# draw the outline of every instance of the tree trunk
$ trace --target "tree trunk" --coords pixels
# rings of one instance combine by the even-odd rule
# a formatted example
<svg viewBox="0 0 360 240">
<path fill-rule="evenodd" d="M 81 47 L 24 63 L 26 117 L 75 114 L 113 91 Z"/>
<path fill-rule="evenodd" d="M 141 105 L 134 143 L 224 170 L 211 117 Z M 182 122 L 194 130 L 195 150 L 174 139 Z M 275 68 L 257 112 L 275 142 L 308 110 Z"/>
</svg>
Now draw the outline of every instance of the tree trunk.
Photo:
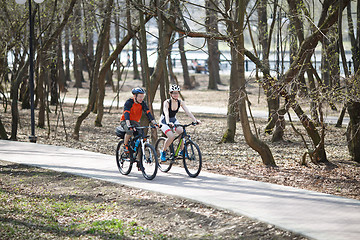
<svg viewBox="0 0 360 240">
<path fill-rule="evenodd" d="M 240 119 L 245 139 L 248 145 L 253 149 L 259 153 L 261 157 L 264 164 L 270 166 L 276 166 L 273 156 L 268 146 L 263 142 L 257 138 L 252 134 L 247 114 L 246 107 L 246 84 L 244 64 L 244 58 L 245 54 L 243 29 L 245 13 L 246 9 L 246 0 L 240 0 L 237 8 L 238 12 L 238 22 L 236 25 L 236 39 L 237 69 L 238 74 L 240 81 L 240 97 L 239 101 Z"/>
<path fill-rule="evenodd" d="M 231 67 L 230 77 L 229 92 L 228 106 L 227 119 L 227 128 L 224 134 L 220 143 L 231 143 L 235 142 L 236 122 L 237 122 L 239 107 L 238 109 L 239 94 L 239 90 L 240 86 L 238 68 L 239 64 L 238 63 L 238 56 L 236 46 L 231 45 L 230 49 L 232 62 Z M 227 21 L 227 30 L 229 34 L 236 36 L 241 33 L 235 31 L 235 25 L 234 21 Z M 229 0 L 225 1 L 225 11 L 230 13 L 231 9 L 231 5 Z M 242 10 L 238 10 L 239 12 Z"/>
<path fill-rule="evenodd" d="M 356 102 L 348 102 L 347 105 L 347 109 L 350 117 L 350 121 L 347 130 L 347 135 L 346 133 L 347 139 L 349 152 L 351 157 L 353 161 L 360 163 L 360 102 L 358 101 Z M 360 93 L 359 75 L 357 78 L 357 92 Z"/>
<path fill-rule="evenodd" d="M 138 38 L 134 37 L 132 39 L 132 54 L 133 70 L 133 75 L 134 73 L 133 79 L 141 79 L 140 74 L 138 67 L 137 54 L 137 39 Z"/>
<path fill-rule="evenodd" d="M 45 103 L 46 99 L 45 98 L 46 96 L 45 91 L 44 84 L 46 84 L 47 76 L 48 76 L 46 56 L 46 52 L 42 51 L 40 52 L 39 53 L 38 59 L 39 65 L 39 70 L 40 70 L 38 79 L 37 90 L 37 96 L 39 107 L 38 124 L 36 125 L 40 128 L 44 128 L 45 126 Z"/>
<path fill-rule="evenodd" d="M 18 103 L 18 91 L 20 84 L 24 78 L 25 77 L 25 73 L 28 68 L 29 64 L 29 58 L 26 63 L 22 66 L 18 73 L 16 77 L 11 83 L 11 90 L 10 88 L 11 93 L 10 94 L 12 99 L 11 103 L 12 119 L 12 124 L 11 135 L 10 139 L 13 140 L 17 140 L 17 132 L 19 120 Z"/>
<path fill-rule="evenodd" d="M 132 31 L 128 32 L 128 33 L 116 47 L 109 57 L 103 64 L 98 75 L 98 78 L 94 78 L 99 80 L 97 81 L 100 82 L 105 81 L 106 73 L 110 68 L 112 64 L 116 59 L 126 45 L 135 35 L 139 30 L 140 28 L 139 26 Z M 89 113 L 86 115 L 84 112 L 84 116 L 79 117 L 77 123 L 76 127 L 74 131 L 74 137 L 78 139 L 81 122 L 86 118 Z M 103 116 L 98 114 L 96 121 L 100 122 L 101 124 L 102 118 Z M 149 21 L 152 17 L 146 17 L 145 22 Z"/>
<path fill-rule="evenodd" d="M 1 120 L 1 115 L 0 117 L 0 138 L 4 140 L 8 140 L 8 137 L 4 126 Z"/>
<path fill-rule="evenodd" d="M 90 113 L 96 101 L 98 82 L 103 82 L 104 85 L 105 79 L 106 71 L 103 71 L 103 78 L 99 78 L 98 80 L 100 66 L 102 57 L 103 49 L 106 39 L 106 35 L 109 30 L 110 26 L 110 22 L 112 10 L 113 0 L 109 0 L 107 3 L 107 6 L 104 13 L 105 18 L 104 18 L 101 31 L 99 37 L 98 43 L 96 49 L 95 60 L 95 64 L 93 74 L 93 79 L 92 90 L 90 95 L 89 102 L 86 109 L 78 118 L 75 126 L 73 135 L 74 139 L 79 140 L 79 135 L 80 127 L 82 122 Z M 98 113 L 96 121 L 101 123 L 102 115 Z"/>
<path fill-rule="evenodd" d="M 67 27 L 65 29 L 65 45 L 64 43 L 65 51 L 65 82 L 71 82 L 70 65 L 70 33 L 70 29 L 71 28 Z"/>
<path fill-rule="evenodd" d="M 179 48 L 181 63 L 183 71 L 184 86 L 183 84 L 184 89 L 190 89 L 194 88 L 191 83 L 189 73 L 187 60 L 185 51 L 184 46 L 184 35 L 179 33 Z"/>
<path fill-rule="evenodd" d="M 270 68 L 269 61 L 269 51 L 271 36 L 269 36 L 268 25 L 267 20 L 268 22 L 267 9 L 267 0 L 260 0 L 258 7 L 258 13 L 259 19 L 258 17 L 259 31 L 259 40 L 262 51 L 262 60 L 264 65 L 268 68 Z M 279 109 L 279 97 L 277 93 L 271 89 L 266 89 L 265 92 L 267 97 L 268 109 L 268 118 L 269 122 L 274 119 L 274 126 L 266 125 L 265 132 L 269 134 L 273 132 L 273 127 L 279 126 L 275 124 L 278 120 L 278 116 L 277 112 Z M 284 129 L 280 128 L 275 132 L 280 133 L 279 136 L 284 135 L 281 133 Z M 278 140 L 275 137 L 274 140 Z M 276 5 L 273 7 L 277 7 Z"/>
<path fill-rule="evenodd" d="M 167 26 L 163 23 L 162 13 L 160 13 L 166 9 L 161 9 L 160 6 L 164 3 L 160 0 L 157 0 L 157 4 L 158 8 L 157 7 L 158 23 L 159 34 L 158 49 L 158 58 L 157 62 L 158 62 L 157 66 L 161 67 L 163 70 L 163 76 L 160 80 L 160 91 L 161 103 L 164 102 L 168 95 L 166 93 L 168 92 L 169 86 L 169 81 L 166 62 L 167 56 L 171 53 L 169 48 L 164 44 L 165 36 L 170 33 L 165 32 L 170 29 L 165 27 Z M 163 110 L 161 105 L 161 112 Z"/>
<path fill-rule="evenodd" d="M 156 66 L 153 74 L 151 77 L 151 86 L 152 86 L 149 99 L 149 102 L 152 103 L 155 97 L 156 91 L 161 81 L 164 81 L 164 78 L 168 78 L 166 64 L 166 57 L 168 54 L 168 47 L 170 44 L 171 37 L 173 32 L 172 27 L 168 24 L 164 24 L 163 27 L 163 32 L 161 42 L 162 40 L 162 46 L 164 46 L 164 57 L 159 58 L 156 64 Z M 175 13 L 174 15 L 175 9 L 175 5 L 174 1 L 171 1 L 169 8 L 162 11 L 168 12 L 169 15 L 172 16 L 170 20 L 173 24 L 175 21 Z M 164 15 L 162 14 L 161 18 L 164 20 Z"/>
<path fill-rule="evenodd" d="M 207 39 L 208 47 L 208 55 L 209 53 L 208 62 L 209 80 L 208 89 L 214 90 L 218 90 L 217 83 L 221 83 L 219 72 L 220 71 L 219 64 L 220 60 L 220 56 L 218 48 L 218 41 L 215 39 Z M 214 33 L 214 34 L 218 33 L 218 23 L 217 12 L 213 10 L 218 4 L 218 0 L 211 1 L 209 0 L 205 0 L 206 10 L 206 18 L 205 22 L 206 28 L 207 33 Z"/>
<path fill-rule="evenodd" d="M 137 39 L 134 34 L 134 36 L 132 39 L 132 55 L 133 73 L 133 79 L 141 79 L 140 74 L 138 69 L 137 52 Z M 131 32 L 133 31 L 132 20 L 131 8 L 131 4 L 130 0 L 126 0 L 126 9 L 127 27 L 127 31 L 130 32 Z M 132 34 L 134 33 L 130 33 Z"/>
<path fill-rule="evenodd" d="M 50 65 L 50 94 L 51 98 L 50 103 L 52 105 L 57 105 L 58 103 L 59 96 L 58 93 L 58 84 L 57 69 L 55 61 L 53 60 Z"/>
<path fill-rule="evenodd" d="M 79 36 L 80 34 L 79 29 L 81 25 L 81 13 L 80 4 L 78 4 L 75 9 L 74 14 L 74 23 L 72 26 L 72 38 L 71 42 L 72 42 L 73 55 L 74 59 L 73 68 L 74 73 L 75 83 L 74 87 L 81 88 L 82 88 L 82 83 L 84 80 L 83 74 L 82 72 L 83 68 L 83 64 L 81 56 L 81 45 Z"/>
<path fill-rule="evenodd" d="M 151 87 L 153 87 L 149 84 L 150 82 L 150 75 L 148 62 L 147 49 L 147 44 L 146 31 L 145 24 L 144 15 L 142 11 L 139 11 L 139 15 L 140 29 L 139 34 L 140 50 L 141 62 L 142 76 L 143 86 L 146 86 L 148 92 L 147 97 L 149 97 L 151 92 Z M 148 104 L 150 104 L 149 101 Z"/>
<path fill-rule="evenodd" d="M 170 79 L 170 83 L 179 85 L 178 80 L 175 73 L 174 74 L 173 67 L 174 69 L 173 62 L 171 57 L 172 51 L 172 45 L 173 47 L 172 43 L 168 48 L 167 58 L 167 62 L 168 74 Z M 175 34 L 174 32 L 172 35 L 171 42 L 173 42 Z"/>
<path fill-rule="evenodd" d="M 98 87 L 97 106 L 97 117 L 95 121 L 95 126 L 100 127 L 102 127 L 102 123 L 101 123 L 103 115 L 104 109 L 105 88 L 106 83 L 104 82 L 108 81 L 107 77 L 111 76 L 110 71 L 111 73 L 110 69 L 108 70 L 106 74 L 104 81 L 100 81 L 98 83 Z M 106 30 L 105 33 L 105 37 L 103 49 L 104 50 L 102 58 L 104 62 L 108 57 L 109 55 L 109 44 L 110 30 Z M 104 27 L 107 29 L 110 29 L 110 20 L 105 23 L 109 25 Z M 111 11 L 107 13 L 111 16 Z M 94 78 L 95 82 L 96 81 L 98 79 Z"/>
<path fill-rule="evenodd" d="M 61 35 L 59 35 L 57 43 L 57 49 L 55 49 L 57 53 L 57 57 L 56 62 L 57 62 L 56 66 L 57 70 L 57 74 L 59 89 L 62 93 L 63 92 L 65 91 L 66 83 L 65 73 L 64 69 L 63 56 L 62 38 Z"/>
<path fill-rule="evenodd" d="M 235 142 L 236 123 L 238 118 L 238 112 L 239 90 L 240 86 L 238 72 L 237 68 L 238 66 L 237 61 L 238 54 L 237 56 L 236 51 L 233 46 L 231 49 L 232 64 L 231 67 L 229 93 L 228 105 L 227 120 L 227 128 L 222 138 L 221 143 L 231 143 Z"/>
<path fill-rule="evenodd" d="M 107 34 L 106 38 L 106 42 L 104 47 L 103 60 L 104 61 L 109 57 L 110 53 L 110 30 Z M 110 68 L 106 75 L 106 86 L 112 86 L 110 87 L 114 88 L 113 80 L 112 79 L 112 72 Z"/>
</svg>

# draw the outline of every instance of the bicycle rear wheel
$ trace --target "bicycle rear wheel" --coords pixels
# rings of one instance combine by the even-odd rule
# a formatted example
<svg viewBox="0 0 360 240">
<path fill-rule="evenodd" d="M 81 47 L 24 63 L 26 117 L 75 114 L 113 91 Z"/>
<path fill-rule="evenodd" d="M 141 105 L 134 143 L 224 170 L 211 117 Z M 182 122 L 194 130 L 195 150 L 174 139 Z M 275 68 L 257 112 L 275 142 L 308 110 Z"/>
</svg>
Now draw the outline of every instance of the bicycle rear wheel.
<svg viewBox="0 0 360 240">
<path fill-rule="evenodd" d="M 116 162 L 119 170 L 121 174 L 126 175 L 128 175 L 131 171 L 133 162 L 132 164 L 132 162 L 130 158 L 130 154 L 128 153 L 127 155 L 124 151 L 124 140 L 121 140 L 118 144 L 116 150 Z"/>
<path fill-rule="evenodd" d="M 142 152 L 141 156 L 140 167 L 144 177 L 148 180 L 150 180 L 154 179 L 157 173 L 158 163 L 156 152 L 153 146 L 148 143 L 145 144 L 144 152 Z"/>
<path fill-rule="evenodd" d="M 167 150 L 167 161 L 161 161 L 161 159 L 159 159 L 159 164 L 158 164 L 160 171 L 164 172 L 168 172 L 171 168 L 173 163 L 173 161 L 169 158 L 171 154 Z M 167 138 L 161 137 L 156 141 L 155 147 L 158 158 L 160 158 L 162 149 L 163 149 L 166 139 Z"/>
<path fill-rule="evenodd" d="M 183 161 L 184 167 L 187 173 L 190 177 L 197 177 L 199 174 L 201 170 L 202 166 L 202 159 L 201 152 L 197 144 L 191 141 L 187 141 L 189 142 L 186 142 L 184 148 Z"/>
</svg>

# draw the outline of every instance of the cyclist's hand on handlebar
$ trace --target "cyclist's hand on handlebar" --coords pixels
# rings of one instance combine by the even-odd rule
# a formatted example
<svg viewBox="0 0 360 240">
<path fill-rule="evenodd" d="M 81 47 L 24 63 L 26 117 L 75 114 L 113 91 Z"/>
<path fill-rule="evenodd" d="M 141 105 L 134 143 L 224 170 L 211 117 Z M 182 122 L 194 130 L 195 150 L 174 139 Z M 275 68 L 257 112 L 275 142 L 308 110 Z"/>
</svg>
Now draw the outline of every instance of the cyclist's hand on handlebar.
<svg viewBox="0 0 360 240">
<path fill-rule="evenodd" d="M 129 130 L 136 131 L 137 131 L 135 126 L 130 125 L 129 127 L 128 125 Z"/>
<path fill-rule="evenodd" d="M 197 120 L 191 124 L 196 125 L 201 124 L 201 121 L 199 120 Z"/>
<path fill-rule="evenodd" d="M 153 126 L 153 127 L 160 128 L 159 124 L 157 124 L 155 120 L 152 120 L 151 123 Z"/>
</svg>

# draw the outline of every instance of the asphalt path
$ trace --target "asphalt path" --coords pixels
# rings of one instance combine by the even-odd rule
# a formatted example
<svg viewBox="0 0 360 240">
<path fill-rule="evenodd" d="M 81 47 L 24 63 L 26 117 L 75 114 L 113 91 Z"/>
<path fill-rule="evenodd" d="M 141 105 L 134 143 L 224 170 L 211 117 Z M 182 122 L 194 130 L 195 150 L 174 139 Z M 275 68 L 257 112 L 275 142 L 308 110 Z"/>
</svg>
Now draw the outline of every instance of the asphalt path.
<svg viewBox="0 0 360 240">
<path fill-rule="evenodd" d="M 290 231 L 302 234 L 310 238 L 317 239 L 349 240 L 360 239 L 360 201 L 335 196 L 321 193 L 272 184 L 225 176 L 202 171 L 197 178 L 189 178 L 183 168 L 173 167 L 168 174 L 159 172 L 154 180 L 148 181 L 134 167 L 129 176 L 122 176 L 118 171 L 114 156 L 56 146 L 0 140 L 0 159 L 7 161 L 35 166 L 39 167 L 107 181 L 136 188 L 182 197 L 203 203 L 217 208 L 224 209 L 262 221 Z"/>
<path fill-rule="evenodd" d="M 223 107 L 211 106 L 189 105 L 187 103 L 187 106 L 191 112 L 196 113 L 219 114 L 222 115 L 227 115 L 227 108 Z M 268 112 L 265 110 L 258 110 L 252 109 L 252 113 L 253 117 L 258 118 L 267 119 L 268 117 Z M 338 116 L 329 115 L 325 115 L 324 118 L 324 122 L 327 123 L 332 124 L 336 124 L 338 119 Z M 104 102 L 104 106 L 108 106 L 106 107 L 112 106 L 116 106 L 116 102 L 111 101 L 113 100 L 105 99 Z M 86 104 L 88 103 L 88 99 L 86 98 L 79 98 L 76 100 L 77 104 Z M 75 98 L 70 97 L 66 97 L 64 100 L 65 103 L 72 104 L 75 102 Z M 299 119 L 296 114 L 295 116 L 292 112 L 291 117 L 293 121 L 299 121 Z M 154 109 L 159 110 L 160 108 L 160 104 L 158 103 L 153 103 L 153 107 Z M 349 119 L 348 117 L 344 117 L 343 122 L 344 126 L 345 125 L 349 123 Z M 289 120 L 288 116 L 286 114 L 284 119 Z M 123 102 L 121 102 L 121 107 L 123 107 Z M 180 111 L 184 111 L 181 108 Z"/>
</svg>

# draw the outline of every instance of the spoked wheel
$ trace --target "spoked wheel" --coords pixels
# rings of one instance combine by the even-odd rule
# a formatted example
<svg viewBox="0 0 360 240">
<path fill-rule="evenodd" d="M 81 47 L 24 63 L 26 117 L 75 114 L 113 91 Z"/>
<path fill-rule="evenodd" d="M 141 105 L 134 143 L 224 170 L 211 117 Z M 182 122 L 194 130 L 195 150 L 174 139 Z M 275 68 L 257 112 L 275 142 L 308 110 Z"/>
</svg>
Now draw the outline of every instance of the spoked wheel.
<svg viewBox="0 0 360 240">
<path fill-rule="evenodd" d="M 121 174 L 126 175 L 128 175 L 131 171 L 133 162 L 132 164 L 132 162 L 130 158 L 130 155 L 125 153 L 124 150 L 124 142 L 122 139 L 118 144 L 116 150 L 116 162 L 119 170 Z"/>
<path fill-rule="evenodd" d="M 150 180 L 154 179 L 157 173 L 158 163 L 156 152 L 153 146 L 147 143 L 146 142 L 144 151 L 145 150 L 141 155 L 140 167 L 144 177 L 148 180 Z"/>
<path fill-rule="evenodd" d="M 164 146 L 166 139 L 167 138 L 161 137 L 157 140 L 157 141 L 155 145 L 156 152 L 159 160 L 159 169 L 163 172 L 167 172 L 171 169 L 173 162 L 170 158 L 169 160 L 170 155 L 168 150 L 167 152 L 167 159 L 166 161 L 162 161 L 161 158 L 161 152 Z"/>
<path fill-rule="evenodd" d="M 184 149 L 183 161 L 184 167 L 187 173 L 190 177 L 197 177 L 199 174 L 201 170 L 202 166 L 202 159 L 201 152 L 197 144 L 191 141 L 190 141 L 185 144 Z"/>
</svg>

